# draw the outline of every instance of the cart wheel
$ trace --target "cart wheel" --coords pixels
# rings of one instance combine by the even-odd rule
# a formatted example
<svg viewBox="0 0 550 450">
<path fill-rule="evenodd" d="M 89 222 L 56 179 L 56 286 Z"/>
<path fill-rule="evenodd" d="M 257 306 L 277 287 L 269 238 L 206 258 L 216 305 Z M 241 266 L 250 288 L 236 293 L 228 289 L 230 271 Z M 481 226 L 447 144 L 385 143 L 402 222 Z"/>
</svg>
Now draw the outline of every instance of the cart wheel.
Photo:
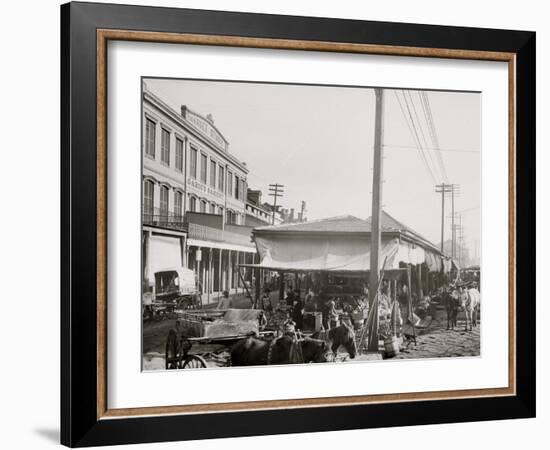
<svg viewBox="0 0 550 450">
<path fill-rule="evenodd" d="M 165 369 L 167 370 L 174 369 L 178 369 L 177 346 L 177 335 L 175 331 L 171 329 L 168 334 L 166 342 L 165 351 Z"/>
<path fill-rule="evenodd" d="M 189 355 L 186 359 L 182 367 L 183 369 L 187 369 L 206 368 L 207 366 L 205 359 L 198 355 Z"/>
<path fill-rule="evenodd" d="M 177 299 L 176 308 L 179 309 L 186 309 L 186 301 L 185 297 L 181 297 Z"/>
</svg>

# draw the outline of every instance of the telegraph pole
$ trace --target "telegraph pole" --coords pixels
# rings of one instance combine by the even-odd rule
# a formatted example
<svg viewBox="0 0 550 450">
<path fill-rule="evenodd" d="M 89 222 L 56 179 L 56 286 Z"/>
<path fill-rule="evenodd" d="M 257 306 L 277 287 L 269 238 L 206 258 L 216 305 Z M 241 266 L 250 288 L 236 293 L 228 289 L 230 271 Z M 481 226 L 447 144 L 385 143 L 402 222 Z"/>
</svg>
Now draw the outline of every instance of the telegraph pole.
<svg viewBox="0 0 550 450">
<path fill-rule="evenodd" d="M 457 225 L 458 237 L 457 236 L 458 243 L 457 248 L 458 246 L 458 253 L 457 258 L 460 266 L 462 266 L 463 246 L 463 236 L 464 238 L 463 232 L 462 221 L 462 217 L 459 213 L 458 218 L 459 224 Z"/>
<path fill-rule="evenodd" d="M 272 226 L 275 222 L 275 218 L 277 203 L 277 199 L 278 197 L 282 197 L 284 193 L 283 191 L 284 185 L 281 185 L 277 183 L 274 183 L 269 185 L 269 195 L 274 197 L 273 207 L 272 224 Z"/>
<path fill-rule="evenodd" d="M 383 108 L 384 104 L 383 97 L 383 89 L 379 88 L 375 88 L 375 123 L 373 167 L 372 207 L 371 226 L 371 241 L 370 264 L 369 287 L 369 304 L 373 313 L 369 335 L 368 350 L 378 352 L 378 303 L 376 300 L 378 292 L 380 263 L 379 265 L 379 256 L 381 240 L 381 230 L 380 226 L 381 212 L 382 182 L 383 158 L 382 159 Z"/>
<path fill-rule="evenodd" d="M 435 193 L 441 193 L 442 197 L 441 221 L 441 253 L 444 253 L 444 240 L 445 206 L 445 194 L 452 192 L 452 185 L 450 184 L 443 183 L 435 186 Z"/>
<path fill-rule="evenodd" d="M 452 210 L 451 217 L 452 246 L 451 255 L 452 259 L 456 257 L 456 233 L 455 220 L 456 216 L 455 211 L 455 197 L 460 193 L 459 188 L 460 190 L 460 185 L 456 184 L 452 184 L 451 187 Z"/>
<path fill-rule="evenodd" d="M 453 229 L 454 231 L 454 207 L 455 191 L 454 187 L 455 185 L 453 183 L 451 191 L 451 196 L 452 202 L 451 200 L 452 205 L 451 220 L 451 225 L 452 235 L 451 240 L 452 238 L 452 244 L 451 255 L 453 259 L 455 256 L 455 235 Z"/>
</svg>

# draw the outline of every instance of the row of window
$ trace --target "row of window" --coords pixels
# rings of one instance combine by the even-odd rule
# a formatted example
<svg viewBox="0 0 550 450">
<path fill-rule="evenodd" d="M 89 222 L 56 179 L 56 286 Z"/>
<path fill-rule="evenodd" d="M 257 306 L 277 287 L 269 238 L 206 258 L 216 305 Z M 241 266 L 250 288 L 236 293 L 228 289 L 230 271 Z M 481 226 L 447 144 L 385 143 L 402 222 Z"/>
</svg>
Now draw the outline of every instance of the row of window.
<svg viewBox="0 0 550 450">
<path fill-rule="evenodd" d="M 195 148 L 191 146 L 190 165 L 190 176 L 195 179 L 199 179 L 203 184 L 208 184 L 213 188 L 225 193 L 225 168 L 221 165 L 217 164 L 214 160 L 210 159 L 210 172 L 208 178 L 208 159 L 207 155 L 199 151 Z M 246 181 L 231 171 L 227 169 L 227 194 L 238 200 L 245 201 Z M 199 164 L 199 152 L 200 154 L 200 173 L 198 172 Z"/>
<path fill-rule="evenodd" d="M 272 215 L 260 209 L 247 204 L 246 206 L 246 210 L 250 211 L 253 214 L 264 218 L 268 218 Z"/>
<path fill-rule="evenodd" d="M 144 184 L 143 199 L 143 209 L 145 214 L 151 215 L 155 214 L 154 207 L 154 183 L 147 179 Z M 159 208 L 158 215 L 165 216 L 169 216 L 169 199 L 169 187 L 161 184 L 159 195 Z M 173 212 L 175 216 L 183 216 L 183 193 L 180 191 L 174 191 L 174 205 Z"/>
<path fill-rule="evenodd" d="M 199 151 L 195 148 L 191 146 L 190 165 L 190 176 L 195 179 L 199 179 L 203 184 L 208 184 L 213 188 L 225 193 L 226 189 L 225 168 L 210 158 L 210 169 L 208 162 L 208 156 L 200 151 L 200 174 L 199 171 Z M 242 178 L 228 170 L 227 173 L 227 194 L 234 197 L 238 200 L 245 201 L 246 185 L 246 181 Z M 156 150 L 156 124 L 153 120 L 146 118 L 145 154 L 155 160 Z M 161 163 L 170 167 L 170 132 L 161 127 Z M 177 171 L 183 173 L 184 157 L 184 142 L 176 136 L 175 155 L 175 167 Z"/>
<path fill-rule="evenodd" d="M 154 211 L 154 197 L 155 183 L 150 180 L 145 180 L 143 194 L 143 208 L 144 214 L 149 215 L 169 216 L 169 187 L 160 184 L 159 200 L 160 198 L 158 214 Z M 224 215 L 224 208 L 213 203 L 210 203 L 203 199 L 198 199 L 192 195 L 189 199 L 189 206 L 188 211 L 195 212 Z M 180 191 L 174 191 L 174 202 L 173 215 L 177 217 L 183 217 L 183 193 Z M 228 210 L 226 212 L 226 223 L 235 224 L 244 224 L 244 215 Z"/>
<path fill-rule="evenodd" d="M 146 119 L 145 154 L 153 159 L 156 157 L 156 123 L 150 119 Z M 161 127 L 161 163 L 169 167 L 170 165 L 170 145 L 171 133 L 167 130 Z M 175 169 L 183 174 L 184 156 L 184 143 L 180 138 L 176 137 L 175 154 Z"/>
</svg>

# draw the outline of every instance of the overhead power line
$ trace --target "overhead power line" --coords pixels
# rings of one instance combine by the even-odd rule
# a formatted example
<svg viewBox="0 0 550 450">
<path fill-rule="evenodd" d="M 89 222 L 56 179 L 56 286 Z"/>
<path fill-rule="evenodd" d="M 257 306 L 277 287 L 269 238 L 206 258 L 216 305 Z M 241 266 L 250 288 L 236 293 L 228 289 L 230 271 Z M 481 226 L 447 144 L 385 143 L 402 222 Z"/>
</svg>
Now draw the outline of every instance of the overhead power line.
<svg viewBox="0 0 550 450">
<path fill-rule="evenodd" d="M 410 109 L 406 103 L 406 99 L 402 91 L 403 99 L 403 103 L 400 98 L 397 90 L 393 90 L 394 94 L 398 102 L 399 106 L 408 128 L 414 143 L 415 143 L 418 152 L 428 172 L 432 178 L 435 184 L 437 180 L 430 166 L 422 149 L 418 134 L 414 127 L 414 123 L 412 119 L 412 115 Z M 404 103 L 407 107 L 408 115 L 405 110 Z"/>
<path fill-rule="evenodd" d="M 434 122 L 430 103 L 428 95 L 426 92 L 422 91 L 423 92 L 418 92 L 418 95 L 425 114 L 426 121 L 435 151 L 436 157 L 445 180 L 449 181 L 448 179 L 445 166 L 441 155 L 439 142 Z"/>
<path fill-rule="evenodd" d="M 480 154 L 480 150 L 476 150 L 445 148 L 446 149 L 439 148 L 438 151 L 443 152 L 469 153 Z M 398 148 L 407 149 L 414 149 L 418 147 L 407 145 L 400 145 L 388 144 L 384 144 L 384 147 L 396 149 Z M 428 148 L 431 150 L 436 150 L 436 148 Z"/>
<path fill-rule="evenodd" d="M 435 157 L 433 156 L 431 151 L 428 150 L 429 146 L 426 136 L 424 132 L 424 127 L 417 110 L 414 100 L 412 96 L 411 91 L 405 91 L 409 98 L 410 103 L 414 117 L 416 120 L 417 127 L 419 131 L 420 136 L 422 137 L 423 145 L 421 144 L 423 150 L 429 160 L 431 164 L 434 169 L 434 173 L 437 172 L 437 165 L 434 161 Z M 440 175 L 439 179 L 443 181 L 448 181 L 443 177 L 443 173 L 439 167 Z"/>
</svg>

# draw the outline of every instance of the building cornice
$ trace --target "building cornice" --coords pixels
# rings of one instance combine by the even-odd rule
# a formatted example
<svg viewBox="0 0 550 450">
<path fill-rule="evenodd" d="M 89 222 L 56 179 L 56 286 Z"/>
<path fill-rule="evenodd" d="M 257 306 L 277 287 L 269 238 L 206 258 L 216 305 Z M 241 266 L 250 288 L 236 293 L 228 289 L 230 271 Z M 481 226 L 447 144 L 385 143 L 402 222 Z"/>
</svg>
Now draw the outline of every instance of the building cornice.
<svg viewBox="0 0 550 450">
<path fill-rule="evenodd" d="M 203 133 L 195 126 L 179 114 L 171 107 L 150 91 L 144 89 L 143 94 L 144 99 L 158 109 L 162 113 L 168 115 L 171 119 L 204 144 L 214 151 L 222 158 L 229 161 L 247 175 L 249 172 L 248 168 L 234 156 L 227 151 L 221 149 L 217 143 Z M 222 137 L 227 144 L 225 138 L 214 125 L 211 125 Z M 200 114 L 198 114 L 192 110 L 189 110 L 196 115 L 202 117 Z"/>
</svg>

